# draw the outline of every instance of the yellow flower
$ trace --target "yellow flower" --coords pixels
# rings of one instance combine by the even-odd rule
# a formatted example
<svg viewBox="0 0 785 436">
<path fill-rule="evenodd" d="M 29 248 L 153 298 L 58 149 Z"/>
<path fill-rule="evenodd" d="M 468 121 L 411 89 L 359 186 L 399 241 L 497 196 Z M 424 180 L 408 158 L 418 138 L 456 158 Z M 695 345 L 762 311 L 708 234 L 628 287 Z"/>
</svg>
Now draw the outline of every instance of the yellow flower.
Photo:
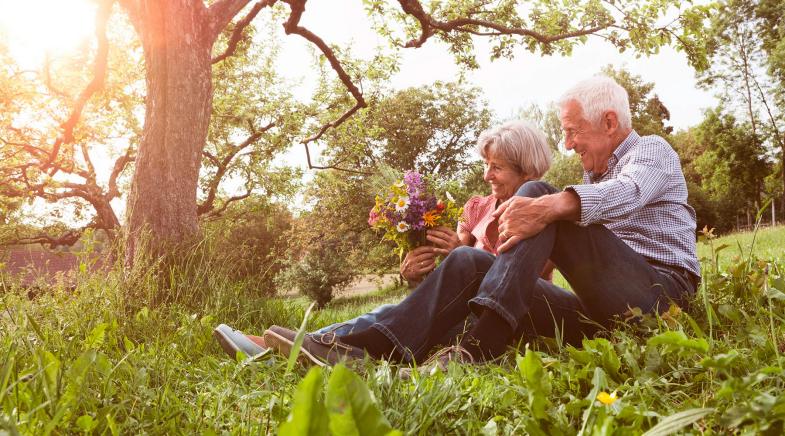
<svg viewBox="0 0 785 436">
<path fill-rule="evenodd" d="M 597 396 L 597 400 L 601 402 L 602 404 L 607 405 L 611 405 L 616 401 L 618 400 L 617 392 L 615 391 L 614 391 L 610 394 L 604 391 L 601 391 Z"/>
<path fill-rule="evenodd" d="M 435 227 L 436 225 L 436 221 L 440 218 L 440 214 L 434 210 L 426 212 L 423 216 L 423 219 L 427 227 Z"/>
</svg>

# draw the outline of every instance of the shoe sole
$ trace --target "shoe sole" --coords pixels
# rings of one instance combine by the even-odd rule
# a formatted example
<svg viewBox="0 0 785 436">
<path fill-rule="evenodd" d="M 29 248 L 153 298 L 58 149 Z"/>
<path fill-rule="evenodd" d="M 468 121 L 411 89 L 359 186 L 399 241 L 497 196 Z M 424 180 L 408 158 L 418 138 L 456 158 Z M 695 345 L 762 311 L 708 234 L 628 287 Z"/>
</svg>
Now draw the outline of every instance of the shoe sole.
<svg viewBox="0 0 785 436">
<path fill-rule="evenodd" d="M 216 328 L 213 330 L 213 334 L 219 343 L 222 349 L 231 357 L 236 359 L 237 352 L 240 352 L 241 350 L 235 346 L 235 345 L 229 338 L 225 336 L 223 332 Z"/>
<path fill-rule="evenodd" d="M 290 340 L 272 331 L 269 330 L 264 333 L 263 337 L 267 345 L 278 350 L 283 355 L 288 358 L 294 345 L 293 341 Z M 314 356 L 301 346 L 296 360 L 305 365 L 316 365 L 322 367 L 326 366 L 327 364 Z"/>
</svg>

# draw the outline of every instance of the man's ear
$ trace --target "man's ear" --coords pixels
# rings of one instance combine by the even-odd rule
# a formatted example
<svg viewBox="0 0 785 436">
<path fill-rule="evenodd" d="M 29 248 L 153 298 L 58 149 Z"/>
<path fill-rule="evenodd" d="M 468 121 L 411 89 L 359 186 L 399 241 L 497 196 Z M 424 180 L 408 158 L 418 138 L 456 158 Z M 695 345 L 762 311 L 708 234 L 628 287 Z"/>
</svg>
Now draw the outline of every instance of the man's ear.
<svg viewBox="0 0 785 436">
<path fill-rule="evenodd" d="M 602 127 L 608 135 L 613 135 L 618 131 L 619 127 L 619 123 L 617 115 L 614 111 L 607 111 L 603 114 L 602 121 Z"/>
</svg>

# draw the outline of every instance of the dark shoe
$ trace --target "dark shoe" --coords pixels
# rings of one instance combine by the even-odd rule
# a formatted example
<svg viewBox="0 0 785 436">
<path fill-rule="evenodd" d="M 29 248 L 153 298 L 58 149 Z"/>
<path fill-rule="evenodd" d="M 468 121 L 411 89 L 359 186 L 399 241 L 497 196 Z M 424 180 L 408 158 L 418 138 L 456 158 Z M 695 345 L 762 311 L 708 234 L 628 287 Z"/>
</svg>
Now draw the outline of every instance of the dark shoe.
<svg viewBox="0 0 785 436">
<path fill-rule="evenodd" d="M 305 335 L 301 349 L 301 353 L 305 354 L 314 363 L 321 366 L 327 365 L 333 366 L 340 362 L 344 362 L 348 363 L 363 360 L 366 354 L 363 349 L 342 343 L 338 337 L 332 332 L 328 332 L 323 334 L 309 334 Z"/>
<path fill-rule="evenodd" d="M 270 348 L 274 349 L 284 356 L 289 356 L 295 340 L 297 332 L 292 330 L 275 325 L 274 325 L 264 332 L 263 337 L 264 341 Z"/>
<path fill-rule="evenodd" d="M 230 357 L 235 358 L 237 352 L 241 352 L 249 357 L 256 357 L 268 350 L 260 346 L 251 340 L 241 332 L 225 324 L 221 324 L 214 329 L 213 334 L 218 341 L 222 348 Z"/>
<path fill-rule="evenodd" d="M 446 372 L 450 362 L 455 362 L 459 364 L 476 364 L 478 363 L 470 353 L 466 349 L 459 345 L 454 345 L 440 349 L 435 353 L 416 370 L 422 374 L 431 374 L 437 371 Z M 399 377 L 406 379 L 410 378 L 414 369 L 412 368 L 401 368 L 398 373 Z"/>
<path fill-rule="evenodd" d="M 340 342 L 334 333 L 330 332 L 322 334 L 306 334 L 303 339 L 298 358 L 300 362 L 306 365 L 331 366 L 341 361 L 349 361 L 362 360 L 365 356 L 364 350 Z M 281 354 L 288 357 L 293 347 L 297 332 L 278 326 L 271 326 L 264 334 L 263 338 L 266 344 L 275 349 Z"/>
</svg>

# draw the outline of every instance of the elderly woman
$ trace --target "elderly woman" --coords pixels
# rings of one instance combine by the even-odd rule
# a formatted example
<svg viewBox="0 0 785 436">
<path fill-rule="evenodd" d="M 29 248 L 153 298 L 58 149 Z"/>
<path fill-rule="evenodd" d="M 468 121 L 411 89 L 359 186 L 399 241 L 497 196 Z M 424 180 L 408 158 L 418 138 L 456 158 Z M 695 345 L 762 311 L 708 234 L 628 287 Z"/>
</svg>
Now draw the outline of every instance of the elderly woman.
<svg viewBox="0 0 785 436">
<path fill-rule="evenodd" d="M 464 206 L 463 220 L 459 223 L 457 231 L 444 227 L 427 230 L 427 239 L 431 245 L 418 247 L 407 253 L 400 266 L 400 273 L 413 287 L 435 268 L 437 256 L 445 256 L 459 246 L 470 246 L 487 251 L 495 255 L 500 244 L 497 222 L 492 215 L 499 205 L 514 195 L 524 182 L 541 178 L 551 165 L 551 153 L 544 134 L 530 123 L 522 121 L 511 121 L 483 132 L 477 141 L 477 151 L 484 161 L 484 180 L 490 185 L 491 194 L 483 197 L 474 196 Z M 222 324 L 215 329 L 215 335 L 226 352 L 233 356 L 239 350 L 251 356 L 263 352 L 267 345 L 275 346 L 285 352 L 290 344 L 290 333 L 279 327 L 272 328 L 265 333 L 265 337 L 247 336 Z M 338 337 L 369 328 L 383 313 L 396 305 L 383 305 L 370 312 L 348 321 L 331 325 L 319 330 L 314 334 L 334 333 Z M 448 331 L 445 342 L 449 341 L 463 329 L 463 323 Z M 543 277 L 549 279 L 553 268 L 549 263 L 543 272 Z"/>
</svg>

